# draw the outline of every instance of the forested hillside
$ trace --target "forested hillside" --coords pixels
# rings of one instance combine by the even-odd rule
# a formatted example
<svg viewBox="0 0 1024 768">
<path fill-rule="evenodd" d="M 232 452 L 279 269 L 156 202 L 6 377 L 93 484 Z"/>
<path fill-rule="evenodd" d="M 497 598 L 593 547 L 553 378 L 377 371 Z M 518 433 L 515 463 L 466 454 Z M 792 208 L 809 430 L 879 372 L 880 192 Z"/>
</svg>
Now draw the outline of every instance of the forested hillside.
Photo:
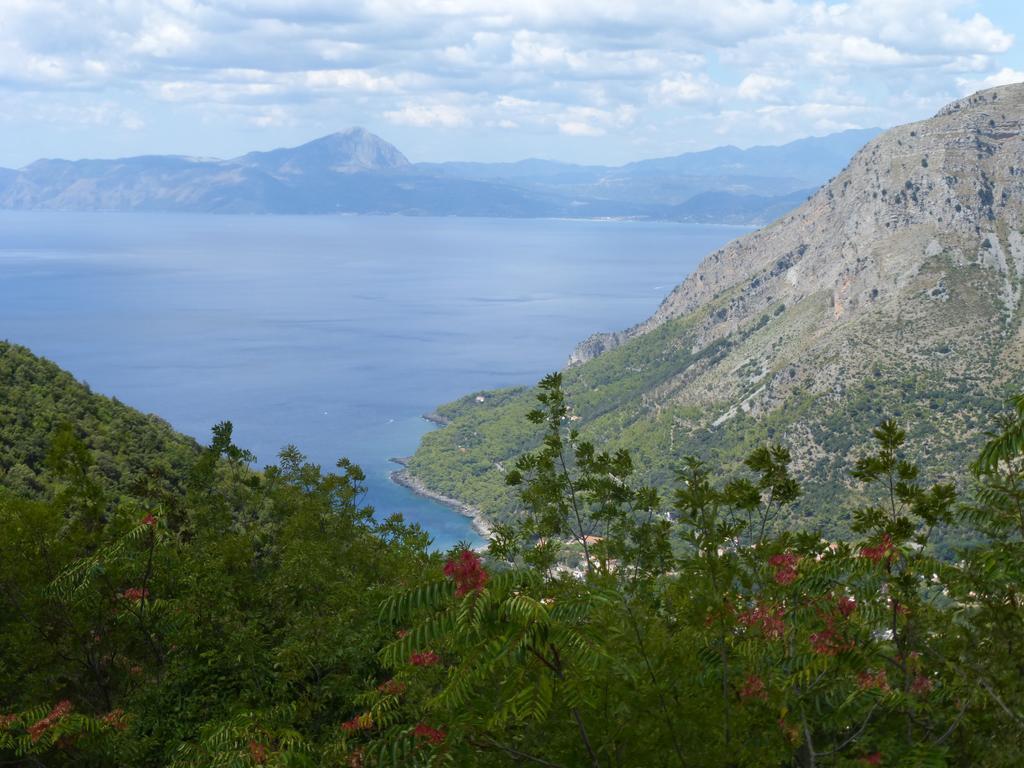
<svg viewBox="0 0 1024 768">
<path fill-rule="evenodd" d="M 89 470 L 90 477 L 104 486 L 113 495 L 138 492 L 148 485 L 178 489 L 200 450 L 195 441 L 176 432 L 159 417 L 145 415 L 113 399 L 98 395 L 53 363 L 35 356 L 25 348 L 0 340 L 0 485 L 24 496 L 45 498 L 54 490 L 58 469 L 46 458 L 56 438 L 79 440 L 92 456 L 93 464 Z"/>
</svg>

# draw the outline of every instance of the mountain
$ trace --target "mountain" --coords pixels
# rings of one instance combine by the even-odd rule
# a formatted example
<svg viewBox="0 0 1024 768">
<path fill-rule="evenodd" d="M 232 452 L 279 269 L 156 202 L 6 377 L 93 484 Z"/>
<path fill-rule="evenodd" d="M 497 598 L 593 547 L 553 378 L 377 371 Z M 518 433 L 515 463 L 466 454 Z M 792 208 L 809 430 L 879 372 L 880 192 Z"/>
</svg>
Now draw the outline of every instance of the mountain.
<svg viewBox="0 0 1024 768">
<path fill-rule="evenodd" d="M 985 91 L 949 105 L 932 119 L 887 130 L 858 152 L 846 169 L 785 217 L 712 253 L 666 298 L 653 317 L 626 331 L 595 335 L 580 345 L 565 372 L 565 385 L 580 432 L 601 445 L 630 448 L 645 480 L 666 488 L 681 457 L 692 454 L 728 467 L 765 439 L 783 442 L 791 449 L 809 497 L 805 509 L 825 508 L 841 489 L 848 492 L 850 467 L 872 427 L 889 415 L 909 427 L 911 452 L 932 476 L 947 476 L 977 448 L 984 423 L 1024 381 L 1024 83 Z M 467 397 L 437 411 L 450 425 L 426 436 L 407 470 L 425 488 L 479 507 L 492 516 L 510 515 L 516 507 L 503 486 L 503 468 L 536 438 L 531 428 L 515 426 L 533 405 L 530 390 L 512 390 Z M 847 519 L 816 520 L 831 531 L 843 531 Z"/>
<path fill-rule="evenodd" d="M 107 160 L 39 160 L 19 170 L 0 169 L 0 209 L 174 211 L 226 213 L 314 214 L 337 213 L 519 217 L 636 218 L 732 223 L 762 223 L 792 208 L 802 197 L 794 195 L 821 182 L 841 169 L 858 144 L 875 134 L 873 130 L 853 131 L 772 147 L 726 148 L 615 167 L 575 165 L 534 159 L 511 163 L 412 163 L 394 146 L 361 128 L 352 128 L 296 147 L 249 153 L 230 160 L 176 156 L 146 156 Z"/>
<path fill-rule="evenodd" d="M 757 196 L 782 199 L 795 193 L 815 188 L 840 171 L 859 148 L 879 133 L 879 128 L 849 130 L 823 137 L 812 137 L 777 146 L 756 146 L 745 150 L 731 146 L 630 163 L 619 167 L 575 165 L 535 159 L 511 163 L 456 163 L 422 164 L 418 167 L 459 177 L 483 180 L 499 180 L 529 189 L 570 197 L 674 206 L 680 206 L 697 196 L 710 192 L 729 193 L 717 199 L 722 201 L 724 214 L 735 216 L 735 196 Z M 718 214 L 713 204 L 717 198 L 708 198 L 702 203 L 706 213 Z"/>
<path fill-rule="evenodd" d="M 256 168 L 278 178 L 288 178 L 306 174 L 337 173 L 352 173 L 409 168 L 410 164 L 407 158 L 394 146 L 361 128 L 357 127 L 343 132 L 335 133 L 293 148 L 286 148 L 265 152 L 252 152 L 234 160 L 239 165 Z"/>
<path fill-rule="evenodd" d="M 736 224 L 767 224 L 804 202 L 815 190 L 807 189 L 777 196 L 746 195 L 723 191 L 711 191 L 698 194 L 681 204 L 673 207 L 671 218 L 681 221 L 692 222 Z"/>
<path fill-rule="evenodd" d="M 852 155 L 881 131 L 876 128 L 847 130 L 823 137 L 809 137 L 778 146 L 755 146 L 745 150 L 732 146 L 727 146 L 670 157 L 636 162 L 623 166 L 622 171 L 634 175 L 662 175 L 671 174 L 697 176 L 736 176 L 792 178 L 795 183 L 807 186 L 828 178 L 846 165 Z"/>
</svg>

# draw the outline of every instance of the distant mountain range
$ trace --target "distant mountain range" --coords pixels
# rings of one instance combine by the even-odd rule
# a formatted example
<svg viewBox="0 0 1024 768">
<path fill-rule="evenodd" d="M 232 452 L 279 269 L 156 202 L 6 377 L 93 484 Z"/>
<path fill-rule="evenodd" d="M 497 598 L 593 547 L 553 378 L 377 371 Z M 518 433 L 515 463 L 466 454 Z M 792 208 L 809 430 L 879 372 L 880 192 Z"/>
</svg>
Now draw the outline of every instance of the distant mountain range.
<svg viewBox="0 0 1024 768">
<path fill-rule="evenodd" d="M 396 147 L 358 127 L 294 147 L 251 153 L 229 160 L 175 156 L 143 156 L 110 160 L 39 160 L 18 170 L 0 168 L 0 209 L 93 210 L 295 214 L 343 213 L 514 217 L 637 218 L 703 222 L 761 224 L 772 220 L 802 203 L 813 190 L 843 169 L 855 151 L 877 134 L 879 129 L 854 130 L 772 146 L 741 149 L 731 146 L 611 167 L 578 165 L 533 159 L 512 163 L 411 163 Z"/>
</svg>

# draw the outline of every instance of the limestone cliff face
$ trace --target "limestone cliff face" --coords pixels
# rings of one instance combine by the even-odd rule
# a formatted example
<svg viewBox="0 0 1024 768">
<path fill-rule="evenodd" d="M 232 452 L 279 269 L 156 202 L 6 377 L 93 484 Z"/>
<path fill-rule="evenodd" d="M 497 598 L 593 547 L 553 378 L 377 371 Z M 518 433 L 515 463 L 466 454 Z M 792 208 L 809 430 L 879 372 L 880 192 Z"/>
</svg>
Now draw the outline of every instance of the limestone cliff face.
<svg viewBox="0 0 1024 768">
<path fill-rule="evenodd" d="M 570 363 L 580 363 L 728 295 L 732 297 L 702 322 L 701 334 L 706 340 L 725 336 L 780 303 L 791 309 L 811 300 L 818 303 L 810 318 L 815 336 L 826 337 L 836 327 L 857 323 L 860 317 L 905 311 L 900 322 L 905 325 L 930 313 L 930 304 L 948 298 L 943 282 L 948 273 L 962 274 L 969 265 L 980 267 L 987 274 L 1003 311 L 991 333 L 1018 334 L 1024 257 L 1024 240 L 1019 230 L 1024 220 L 1024 83 L 987 90 L 949 105 L 933 118 L 888 130 L 856 153 L 849 166 L 792 213 L 710 255 L 662 304 L 652 318 L 625 332 L 591 337 L 575 351 Z M 929 292 L 919 283 L 925 271 L 933 281 L 934 295 L 923 303 L 912 300 Z M 946 258 L 941 270 L 930 267 L 940 255 Z"/>
</svg>

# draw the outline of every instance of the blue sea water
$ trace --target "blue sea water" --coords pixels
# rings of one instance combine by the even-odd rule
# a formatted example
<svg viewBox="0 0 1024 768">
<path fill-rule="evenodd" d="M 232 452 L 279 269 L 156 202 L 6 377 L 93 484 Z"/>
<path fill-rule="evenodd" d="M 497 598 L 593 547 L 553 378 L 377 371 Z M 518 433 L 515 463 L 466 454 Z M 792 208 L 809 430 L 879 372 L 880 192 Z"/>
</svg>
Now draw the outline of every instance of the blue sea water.
<svg viewBox="0 0 1024 768">
<path fill-rule="evenodd" d="M 619 330 L 644 319 L 703 256 L 746 230 L 734 227 L 630 222 L 386 217 L 263 217 L 161 214 L 2 212 L 0 216 L 0 336 L 48 357 L 101 392 L 147 412 L 158 413 L 178 429 L 205 441 L 214 422 L 232 420 L 236 443 L 255 452 L 261 464 L 273 462 L 279 449 L 290 442 L 327 469 L 345 455 L 365 468 L 370 489 L 367 500 L 382 513 L 400 512 L 430 530 L 438 547 L 476 538 L 466 517 L 389 482 L 390 457 L 411 454 L 430 425 L 420 417 L 435 406 L 476 390 L 531 383 L 562 366 L 576 343 L 597 330 Z"/>
</svg>

